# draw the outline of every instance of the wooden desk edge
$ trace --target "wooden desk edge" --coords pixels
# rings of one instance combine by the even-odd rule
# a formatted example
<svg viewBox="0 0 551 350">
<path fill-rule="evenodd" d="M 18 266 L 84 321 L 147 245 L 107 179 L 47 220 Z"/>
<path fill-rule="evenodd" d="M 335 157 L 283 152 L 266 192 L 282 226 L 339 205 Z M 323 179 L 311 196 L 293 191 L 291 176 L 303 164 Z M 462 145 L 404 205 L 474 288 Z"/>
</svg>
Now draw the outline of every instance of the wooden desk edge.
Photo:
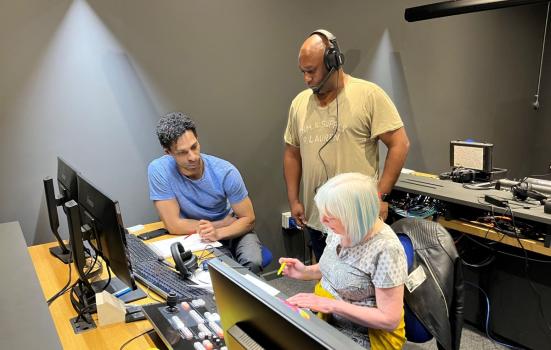
<svg viewBox="0 0 551 350">
<path fill-rule="evenodd" d="M 437 220 L 441 225 L 448 229 L 450 229 L 465 233 L 495 241 L 519 248 L 524 248 L 529 251 L 551 257 L 551 248 L 546 248 L 542 242 L 529 239 L 520 239 L 522 246 L 521 246 L 516 238 L 505 235 L 494 230 L 490 229 L 470 223 L 458 220 L 447 220 L 441 217 Z"/>
</svg>

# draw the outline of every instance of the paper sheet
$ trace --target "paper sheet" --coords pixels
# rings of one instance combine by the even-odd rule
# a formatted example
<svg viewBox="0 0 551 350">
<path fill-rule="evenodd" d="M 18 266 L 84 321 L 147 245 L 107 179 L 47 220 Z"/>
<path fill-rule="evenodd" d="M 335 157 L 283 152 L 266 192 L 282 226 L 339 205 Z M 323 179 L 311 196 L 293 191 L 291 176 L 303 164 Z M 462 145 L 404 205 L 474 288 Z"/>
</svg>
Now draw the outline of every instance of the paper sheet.
<svg viewBox="0 0 551 350">
<path fill-rule="evenodd" d="M 149 247 L 153 250 L 160 256 L 166 258 L 171 256 L 170 246 L 176 242 L 180 242 L 184 246 L 185 250 L 190 250 L 193 252 L 197 251 L 201 251 L 213 247 L 218 247 L 222 245 L 220 242 L 203 242 L 198 234 L 192 234 L 158 241 L 149 244 Z"/>
<path fill-rule="evenodd" d="M 128 232 L 132 233 L 140 230 L 144 229 L 144 225 L 134 225 L 136 226 L 129 227 L 127 228 Z"/>
</svg>

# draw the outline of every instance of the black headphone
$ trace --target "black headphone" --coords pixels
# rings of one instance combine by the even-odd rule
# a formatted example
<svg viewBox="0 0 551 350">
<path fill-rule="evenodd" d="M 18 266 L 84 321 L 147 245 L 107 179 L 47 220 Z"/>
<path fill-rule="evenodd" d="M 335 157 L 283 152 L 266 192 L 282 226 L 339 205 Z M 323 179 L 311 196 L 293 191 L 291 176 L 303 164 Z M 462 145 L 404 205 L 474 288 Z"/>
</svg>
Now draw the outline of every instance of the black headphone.
<svg viewBox="0 0 551 350">
<path fill-rule="evenodd" d="M 170 247 L 171 252 L 175 265 L 176 270 L 179 272 L 182 278 L 189 278 L 198 267 L 197 257 L 189 250 L 185 250 L 184 246 L 179 242 L 174 242 Z"/>
<path fill-rule="evenodd" d="M 453 168 L 451 172 L 446 172 L 439 175 L 440 179 L 446 180 L 450 179 L 454 182 L 462 183 L 473 182 L 476 177 L 476 171 L 472 169 L 457 167 L 459 168 Z"/>
<path fill-rule="evenodd" d="M 338 45 L 336 37 L 330 32 L 323 29 L 319 29 L 311 32 L 309 36 L 316 34 L 320 35 L 326 38 L 329 42 L 329 44 L 326 48 L 324 54 L 324 64 L 328 72 L 332 69 L 336 70 L 344 64 L 344 56 L 341 52 Z"/>
<path fill-rule="evenodd" d="M 511 191 L 514 197 L 520 201 L 525 201 L 529 198 L 536 199 L 534 200 L 540 201 L 541 204 L 544 204 L 544 202 L 548 197 L 537 191 L 533 190 L 531 184 L 523 181 L 511 187 Z"/>
</svg>

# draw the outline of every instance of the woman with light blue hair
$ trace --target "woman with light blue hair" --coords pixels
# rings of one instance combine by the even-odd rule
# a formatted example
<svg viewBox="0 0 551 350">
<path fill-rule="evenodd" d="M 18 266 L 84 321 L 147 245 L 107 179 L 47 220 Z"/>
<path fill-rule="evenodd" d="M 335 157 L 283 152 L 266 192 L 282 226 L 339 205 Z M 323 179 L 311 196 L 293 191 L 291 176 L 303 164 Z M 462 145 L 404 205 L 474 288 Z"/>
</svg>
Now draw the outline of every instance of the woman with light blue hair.
<svg viewBox="0 0 551 350">
<path fill-rule="evenodd" d="M 376 183 L 372 178 L 359 173 L 346 173 L 333 177 L 320 188 L 314 199 L 320 214 L 320 220 L 327 232 L 327 246 L 318 264 L 306 266 L 297 259 L 282 258 L 278 261 L 285 264 L 284 275 L 292 278 L 306 280 L 320 280 L 314 293 L 300 293 L 287 300 L 292 304 L 329 315 L 329 322 L 364 347 L 374 349 L 401 349 L 405 341 L 405 333 L 403 317 L 403 290 L 407 275 L 407 265 L 404 251 L 395 233 L 378 217 L 379 209 L 379 201 Z"/>
</svg>

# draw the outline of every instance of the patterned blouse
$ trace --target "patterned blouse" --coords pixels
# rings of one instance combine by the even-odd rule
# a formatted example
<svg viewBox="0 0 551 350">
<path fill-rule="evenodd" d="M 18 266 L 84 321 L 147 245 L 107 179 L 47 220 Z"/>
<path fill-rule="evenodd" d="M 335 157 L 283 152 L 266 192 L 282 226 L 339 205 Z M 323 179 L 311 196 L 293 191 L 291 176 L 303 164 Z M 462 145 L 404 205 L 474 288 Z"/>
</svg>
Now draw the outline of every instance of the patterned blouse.
<svg viewBox="0 0 551 350">
<path fill-rule="evenodd" d="M 337 299 L 345 301 L 355 305 L 370 307 L 376 307 L 375 288 L 391 288 L 405 283 L 407 276 L 407 265 L 404 250 L 398 238 L 390 226 L 384 224 L 382 229 L 367 240 L 348 248 L 340 246 L 341 236 L 330 232 L 326 240 L 327 245 L 320 260 L 319 265 L 322 277 L 320 285 Z M 339 315 L 333 315 L 332 324 L 342 332 L 364 347 L 370 348 L 368 331 L 367 327 L 355 323 Z"/>
</svg>

